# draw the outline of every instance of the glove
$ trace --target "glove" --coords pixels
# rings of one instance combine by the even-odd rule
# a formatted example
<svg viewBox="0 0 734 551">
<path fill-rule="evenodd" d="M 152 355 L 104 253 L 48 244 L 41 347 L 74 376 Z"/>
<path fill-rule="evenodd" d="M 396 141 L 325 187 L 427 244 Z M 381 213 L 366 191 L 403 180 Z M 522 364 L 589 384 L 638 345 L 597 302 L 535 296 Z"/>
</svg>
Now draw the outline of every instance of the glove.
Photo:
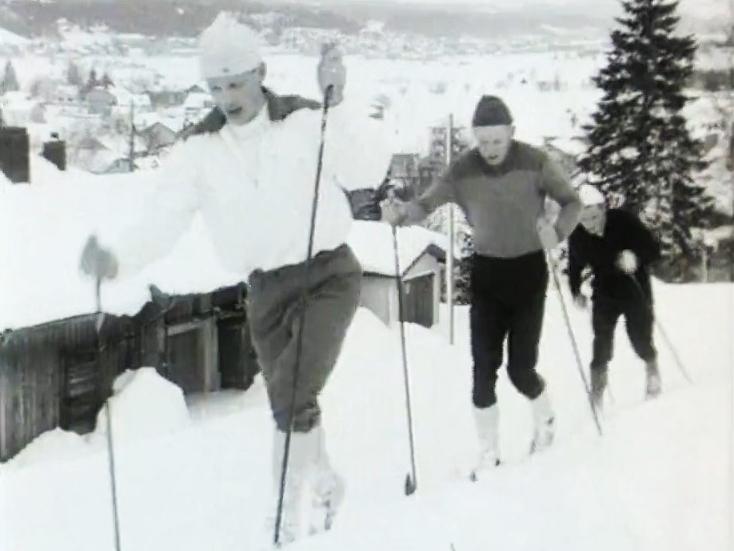
<svg viewBox="0 0 734 551">
<path fill-rule="evenodd" d="M 317 69 L 317 79 L 323 96 L 330 85 L 332 88 L 332 94 L 330 102 L 330 106 L 336 106 L 342 101 L 344 88 L 346 81 L 346 70 L 340 49 L 334 44 L 329 43 L 322 45 L 321 54 Z"/>
<path fill-rule="evenodd" d="M 556 230 L 553 224 L 549 223 L 546 219 L 541 217 L 537 220 L 536 227 L 541 243 L 544 249 L 549 250 L 553 249 L 559 245 L 560 241 Z"/>
<path fill-rule="evenodd" d="M 618 269 L 627 274 L 634 274 L 637 270 L 639 266 L 639 262 L 637 257 L 633 251 L 627 249 L 620 252 L 616 260 L 616 265 Z"/>
<path fill-rule="evenodd" d="M 402 201 L 396 198 L 390 198 L 381 202 L 380 205 L 382 216 L 382 220 L 384 220 L 393 226 L 399 226 L 405 218 L 405 202 Z"/>
<path fill-rule="evenodd" d="M 88 239 L 83 249 L 80 261 L 80 268 L 83 273 L 90 276 L 101 279 L 112 279 L 116 277 L 118 270 L 118 261 L 112 252 L 99 246 L 96 236 L 92 235 Z"/>
<path fill-rule="evenodd" d="M 586 309 L 588 304 L 588 300 L 586 296 L 580 293 L 578 294 L 573 296 L 573 300 L 576 307 L 582 310 Z"/>
</svg>

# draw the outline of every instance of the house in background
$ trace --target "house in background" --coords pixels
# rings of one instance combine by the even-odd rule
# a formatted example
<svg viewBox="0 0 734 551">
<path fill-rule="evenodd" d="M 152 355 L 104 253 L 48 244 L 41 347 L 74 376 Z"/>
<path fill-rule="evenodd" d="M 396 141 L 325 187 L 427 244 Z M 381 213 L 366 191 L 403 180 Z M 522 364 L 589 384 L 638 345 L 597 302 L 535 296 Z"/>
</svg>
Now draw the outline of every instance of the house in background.
<svg viewBox="0 0 734 551">
<path fill-rule="evenodd" d="M 11 91 L 0 95 L 0 111 L 2 111 L 3 124 L 9 126 L 25 126 L 30 122 L 32 111 L 38 102 L 22 91 Z"/>
<path fill-rule="evenodd" d="M 109 116 L 112 112 L 113 107 L 118 104 L 118 98 L 111 90 L 100 87 L 94 87 L 85 96 L 85 100 L 89 113 L 104 116 Z"/>
<path fill-rule="evenodd" d="M 90 134 L 83 137 L 70 151 L 70 162 L 74 165 L 91 172 L 99 171 L 110 164 L 116 157 L 115 153 L 99 139 Z"/>
<path fill-rule="evenodd" d="M 78 86 L 67 84 L 63 84 L 56 87 L 51 101 L 56 104 L 63 105 L 73 105 L 79 102 L 80 91 Z"/>
<path fill-rule="evenodd" d="M 187 121 L 197 121 L 205 115 L 210 109 L 214 107 L 214 103 L 210 95 L 205 92 L 192 92 L 188 94 L 184 103 L 184 116 Z"/>
<path fill-rule="evenodd" d="M 148 91 L 147 94 L 150 99 L 152 109 L 162 109 L 179 106 L 183 104 L 188 93 L 183 90 L 174 90 L 162 89 L 160 90 Z"/>
<path fill-rule="evenodd" d="M 153 154 L 161 150 L 174 144 L 177 138 L 177 132 L 161 120 L 157 120 L 143 127 L 137 126 L 138 130 L 138 134 L 144 142 L 147 149 L 148 154 Z"/>
<path fill-rule="evenodd" d="M 400 271 L 403 289 L 404 306 L 403 321 L 419 324 L 429 328 L 438 323 L 444 258 L 446 237 L 421 227 L 399 228 L 397 233 Z M 381 222 L 355 221 L 348 242 L 362 265 L 363 271 L 363 281 L 360 305 L 372 311 L 387 325 L 399 321 L 398 284 L 395 275 L 395 259 L 393 238 L 390 225 Z"/>
<path fill-rule="evenodd" d="M 391 184 L 397 184 L 401 188 L 406 190 L 401 197 L 405 200 L 413 198 L 419 186 L 420 180 L 420 155 L 411 153 L 401 153 L 399 154 L 394 154 L 392 158 L 389 171 Z"/>
<path fill-rule="evenodd" d="M 188 87 L 185 91 L 186 94 L 209 94 L 208 88 L 205 82 L 199 82 L 201 83 L 196 83 Z"/>
</svg>

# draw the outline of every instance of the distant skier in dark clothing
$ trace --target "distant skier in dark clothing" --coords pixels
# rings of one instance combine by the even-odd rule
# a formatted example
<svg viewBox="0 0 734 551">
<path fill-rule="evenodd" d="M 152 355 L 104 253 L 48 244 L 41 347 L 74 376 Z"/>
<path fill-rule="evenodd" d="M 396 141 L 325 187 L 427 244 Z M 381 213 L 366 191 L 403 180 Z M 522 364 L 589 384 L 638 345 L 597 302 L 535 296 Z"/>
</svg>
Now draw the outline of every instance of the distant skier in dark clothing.
<svg viewBox="0 0 734 551">
<path fill-rule="evenodd" d="M 648 268 L 660 255 L 660 247 L 654 236 L 635 215 L 620 209 L 606 209 L 602 193 L 590 186 L 583 186 L 580 193 L 584 206 L 579 224 L 569 238 L 569 278 L 571 291 L 578 306 L 584 308 L 588 299 L 580 292 L 582 271 L 589 265 L 593 273 L 592 318 L 594 337 L 591 367 L 592 392 L 595 403 L 600 407 L 607 382 L 607 366 L 613 355 L 613 339 L 618 317 L 624 316 L 628 335 L 635 352 L 646 364 L 646 397 L 656 397 L 662 390 L 653 338 L 653 300 Z"/>
</svg>

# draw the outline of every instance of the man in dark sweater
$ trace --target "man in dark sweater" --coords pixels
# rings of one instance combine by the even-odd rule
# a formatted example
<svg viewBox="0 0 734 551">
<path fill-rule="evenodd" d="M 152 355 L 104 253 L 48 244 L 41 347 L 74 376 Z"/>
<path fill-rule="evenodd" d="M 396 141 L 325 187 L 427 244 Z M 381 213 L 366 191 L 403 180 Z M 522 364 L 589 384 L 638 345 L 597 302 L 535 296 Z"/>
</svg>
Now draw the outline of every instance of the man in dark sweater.
<svg viewBox="0 0 734 551">
<path fill-rule="evenodd" d="M 580 290 L 582 271 L 589 265 L 593 273 L 592 290 L 592 321 L 594 337 L 591 367 L 592 393 L 595 402 L 600 408 L 607 381 L 607 367 L 613 353 L 613 339 L 618 317 L 624 316 L 628 335 L 635 352 L 646 364 L 646 397 L 656 397 L 662 390 L 653 338 L 653 300 L 648 268 L 660 255 L 660 247 L 654 236 L 634 214 L 620 209 L 606 209 L 604 198 L 596 188 L 584 185 L 580 193 L 584 206 L 579 225 L 569 237 L 569 281 L 574 300 L 579 307 L 585 307 L 587 300 Z"/>
<path fill-rule="evenodd" d="M 512 383 L 531 402 L 535 426 L 532 450 L 550 445 L 553 437 L 553 414 L 545 382 L 536 370 L 548 278 L 544 249 L 552 249 L 569 235 L 577 223 L 581 205 L 578 196 L 558 167 L 540 150 L 514 139 L 514 128 L 510 111 L 501 99 L 494 96 L 483 96 L 476 107 L 472 122 L 472 129 L 477 145 L 451 163 L 446 172 L 417 200 L 408 202 L 394 200 L 383 203 L 383 217 L 393 224 L 416 224 L 438 207 L 449 202 L 456 203 L 463 211 L 472 228 L 475 252 L 471 276 L 472 301 L 470 315 L 473 364 L 473 395 L 474 415 L 481 448 L 478 471 L 498 463 L 498 410 L 495 389 L 498 371 L 503 362 L 504 340 L 508 342 L 507 372 Z M 546 197 L 560 204 L 560 213 L 554 223 L 547 221 L 544 208 Z"/>
</svg>

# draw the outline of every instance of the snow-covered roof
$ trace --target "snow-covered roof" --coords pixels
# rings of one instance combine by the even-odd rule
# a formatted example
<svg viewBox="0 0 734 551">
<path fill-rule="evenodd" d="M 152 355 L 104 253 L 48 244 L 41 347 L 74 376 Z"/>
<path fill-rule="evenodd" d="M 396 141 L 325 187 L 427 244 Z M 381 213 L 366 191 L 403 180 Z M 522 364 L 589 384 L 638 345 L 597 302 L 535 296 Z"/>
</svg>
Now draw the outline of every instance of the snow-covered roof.
<svg viewBox="0 0 734 551">
<path fill-rule="evenodd" d="M 395 275 L 394 245 L 391 228 L 387 223 L 368 221 L 355 221 L 347 243 L 352 247 L 365 272 L 386 275 Z M 448 243 L 447 237 L 440 234 L 421 227 L 398 228 L 397 234 L 400 269 L 403 274 L 432 244 L 446 251 Z"/>
<path fill-rule="evenodd" d="M 157 123 L 165 124 L 159 114 L 154 112 L 148 113 L 139 113 L 135 114 L 134 121 L 135 125 L 138 130 L 142 130 L 151 126 Z"/>
<path fill-rule="evenodd" d="M 10 106 L 15 105 L 32 103 L 32 100 L 28 94 L 22 91 L 10 91 L 0 95 L 0 103 L 4 106 Z"/>
<path fill-rule="evenodd" d="M 11 44 L 9 45 L 21 46 L 29 44 L 30 40 L 26 38 L 16 34 L 3 28 L 0 28 L 0 44 L 6 45 Z"/>
<path fill-rule="evenodd" d="M 42 158 L 33 156 L 32 163 L 33 184 L 20 186 L 6 185 L 0 187 L 0 276 L 0 330 L 25 327 L 95 311 L 93 282 L 78 271 L 79 257 L 86 238 L 93 233 L 98 234 L 103 245 L 105 237 L 123 231 L 128 215 L 138 209 L 146 178 L 127 174 L 97 176 L 77 171 L 61 172 Z M 149 299 L 148 285 L 153 282 L 164 291 L 173 294 L 207 292 L 220 287 L 236 284 L 241 278 L 222 269 L 210 246 L 203 223 L 197 218 L 190 229 L 166 257 L 152 264 L 134 277 L 114 281 L 103 286 L 103 310 L 118 315 L 136 313 Z"/>
<path fill-rule="evenodd" d="M 149 113 L 144 113 L 136 114 L 135 119 L 135 123 L 136 129 L 140 132 L 144 131 L 158 124 L 162 125 L 174 132 L 183 126 L 183 122 L 180 117 L 166 116 L 165 117 L 156 112 L 151 112 Z"/>
<path fill-rule="evenodd" d="M 213 103 L 211 96 L 207 93 L 194 92 L 188 94 L 184 103 L 185 108 L 196 109 L 202 109 L 210 106 L 214 104 Z"/>
</svg>

